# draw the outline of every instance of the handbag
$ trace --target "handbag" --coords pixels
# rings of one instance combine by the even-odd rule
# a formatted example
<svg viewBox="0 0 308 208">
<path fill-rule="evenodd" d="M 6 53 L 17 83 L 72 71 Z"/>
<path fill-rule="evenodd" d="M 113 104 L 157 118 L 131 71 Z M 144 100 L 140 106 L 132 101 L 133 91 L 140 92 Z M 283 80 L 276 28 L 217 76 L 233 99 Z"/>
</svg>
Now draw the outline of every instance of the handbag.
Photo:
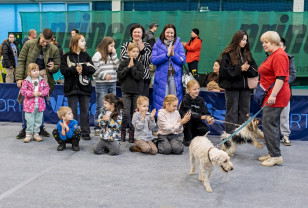
<svg viewBox="0 0 308 208">
<path fill-rule="evenodd" d="M 253 98 L 255 102 L 259 105 L 262 105 L 265 97 L 266 96 L 268 91 L 274 86 L 275 82 L 266 90 L 259 82 L 257 85 L 257 87 L 254 94 L 253 93 Z"/>
<path fill-rule="evenodd" d="M 89 84 L 90 80 L 88 76 L 81 74 L 79 76 L 79 81 L 81 85 L 87 86 Z"/>
<path fill-rule="evenodd" d="M 256 77 L 249 78 L 248 76 L 247 81 L 249 89 L 253 89 L 257 88 L 259 78 L 258 80 L 258 76 Z M 252 69 L 256 71 L 257 73 L 258 71 L 252 67 Z"/>
<path fill-rule="evenodd" d="M 189 72 L 184 63 L 182 58 L 181 56 L 182 64 L 183 64 L 182 67 L 182 74 L 183 72 L 182 79 L 182 83 L 185 88 L 188 88 L 186 87 L 188 82 L 191 80 L 195 80 L 195 79 L 192 74 L 192 73 Z"/>
</svg>

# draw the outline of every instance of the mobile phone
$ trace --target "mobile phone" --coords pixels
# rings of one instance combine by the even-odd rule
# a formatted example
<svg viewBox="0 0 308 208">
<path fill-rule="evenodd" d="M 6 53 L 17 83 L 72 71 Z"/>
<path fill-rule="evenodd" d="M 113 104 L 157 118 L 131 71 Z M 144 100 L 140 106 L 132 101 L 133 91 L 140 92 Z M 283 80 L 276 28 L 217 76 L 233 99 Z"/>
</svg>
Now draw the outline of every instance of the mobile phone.
<svg viewBox="0 0 308 208">
<path fill-rule="evenodd" d="M 48 62 L 47 63 L 53 62 L 53 58 L 48 58 Z"/>
</svg>

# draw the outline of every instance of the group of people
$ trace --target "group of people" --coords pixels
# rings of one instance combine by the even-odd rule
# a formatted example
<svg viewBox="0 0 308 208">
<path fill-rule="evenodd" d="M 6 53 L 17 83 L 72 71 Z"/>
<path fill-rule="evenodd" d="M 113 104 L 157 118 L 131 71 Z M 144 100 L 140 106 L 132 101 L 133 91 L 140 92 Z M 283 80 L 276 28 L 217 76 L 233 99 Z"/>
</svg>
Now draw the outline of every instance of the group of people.
<svg viewBox="0 0 308 208">
<path fill-rule="evenodd" d="M 71 142 L 75 151 L 79 150 L 79 138 L 90 140 L 89 103 L 92 90 L 91 76 L 95 83 L 96 89 L 95 135 L 101 137 L 94 148 L 94 152 L 98 154 L 108 152 L 113 155 L 119 154 L 120 141 L 126 142 L 126 128 L 129 127 L 129 142 L 135 142 L 137 146 L 132 146 L 131 151 L 135 151 L 153 154 L 158 152 L 164 154 L 179 154 L 183 152 L 183 145 L 189 145 L 191 140 L 196 136 L 205 134 L 208 130 L 205 120 L 209 125 L 214 124 L 214 119 L 207 110 L 204 100 L 199 96 L 200 84 L 195 80 L 191 80 L 186 87 L 186 95 L 183 90 L 182 79 L 182 67 L 187 61 L 190 70 L 196 78 L 198 74 L 198 65 L 202 41 L 199 37 L 199 29 L 193 28 L 189 42 L 181 42 L 176 32 L 176 27 L 172 24 L 165 24 L 156 42 L 154 34 L 158 26 L 154 22 L 146 32 L 141 24 L 133 25 L 130 30 L 131 40 L 122 44 L 120 58 L 117 57 L 114 38 L 105 37 L 97 47 L 97 51 L 92 58 L 86 51 L 86 41 L 84 36 L 75 32 L 70 41 L 70 51 L 61 56 L 57 45 L 50 44 L 54 36 L 51 30 L 47 28 L 43 30 L 38 39 L 29 40 L 24 44 L 18 58 L 15 78 L 21 90 L 19 95 L 24 96 L 23 103 L 24 110 L 23 117 L 23 129 L 16 138 L 25 138 L 24 142 L 29 142 L 32 138 L 37 141 L 41 141 L 40 135 L 49 136 L 44 127 L 44 120 L 41 115 L 45 108 L 45 100 L 52 91 L 55 83 L 53 75 L 60 70 L 64 77 L 64 93 L 68 100 L 68 108 L 61 107 L 58 112 L 59 122 L 53 134 L 59 144 L 58 151 L 64 150 L 66 142 Z M 282 163 L 282 159 L 279 147 L 280 140 L 279 123 L 282 109 L 288 105 L 290 97 L 289 78 L 289 57 L 280 46 L 281 38 L 276 32 L 270 31 L 263 34 L 261 38 L 265 52 L 269 53 L 268 57 L 258 68 L 250 51 L 248 36 L 245 31 L 240 30 L 235 33 L 230 43 L 214 63 L 213 72 L 209 78 L 207 88 L 214 91 L 224 91 L 226 100 L 226 133 L 232 133 L 236 127 L 232 124 L 242 124 L 247 120 L 250 109 L 250 98 L 252 91 L 248 85 L 248 78 L 257 77 L 259 72 L 259 81 L 263 88 L 267 89 L 274 84 L 265 97 L 263 105 L 271 105 L 263 109 L 263 127 L 266 143 L 269 153 L 262 158 L 262 165 L 271 166 Z M 149 113 L 149 89 L 151 78 L 151 65 L 155 66 L 153 90 L 153 111 Z M 122 100 L 116 97 L 116 86 L 117 80 L 121 86 Z M 153 140 L 152 132 L 156 127 L 158 138 Z M 80 131 L 78 127 L 78 101 L 80 110 Z"/>
</svg>

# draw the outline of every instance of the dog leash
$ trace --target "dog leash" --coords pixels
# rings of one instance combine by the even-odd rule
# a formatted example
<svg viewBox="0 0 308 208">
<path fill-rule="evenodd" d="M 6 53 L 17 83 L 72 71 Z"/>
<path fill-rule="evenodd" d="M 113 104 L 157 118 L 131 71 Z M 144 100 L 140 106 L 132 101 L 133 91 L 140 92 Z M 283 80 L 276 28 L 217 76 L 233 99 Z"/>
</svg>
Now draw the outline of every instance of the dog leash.
<svg viewBox="0 0 308 208">
<path fill-rule="evenodd" d="M 226 142 L 230 139 L 237 133 L 242 130 L 245 126 L 255 118 L 264 108 L 269 106 L 273 104 L 270 104 L 266 103 L 259 111 L 250 118 L 243 124 L 234 132 L 225 139 L 218 144 L 217 143 L 217 148 L 219 148 Z"/>
<path fill-rule="evenodd" d="M 227 122 L 222 120 L 218 120 L 216 119 L 214 120 L 222 123 L 231 124 L 237 126 L 242 126 L 239 124 L 234 124 L 236 123 Z"/>
</svg>

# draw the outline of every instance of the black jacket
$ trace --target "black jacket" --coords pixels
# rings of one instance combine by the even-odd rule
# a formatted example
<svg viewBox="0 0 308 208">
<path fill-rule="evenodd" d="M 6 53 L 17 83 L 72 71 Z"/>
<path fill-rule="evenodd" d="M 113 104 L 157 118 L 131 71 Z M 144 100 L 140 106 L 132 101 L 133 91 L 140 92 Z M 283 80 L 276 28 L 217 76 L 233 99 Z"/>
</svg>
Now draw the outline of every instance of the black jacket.
<svg viewBox="0 0 308 208">
<path fill-rule="evenodd" d="M 131 59 L 127 58 L 120 62 L 117 73 L 119 81 L 120 82 L 122 91 L 124 92 L 136 94 L 140 94 L 141 93 L 141 89 L 143 86 L 144 68 L 141 62 L 134 60 L 134 65 L 130 68 L 128 68 L 128 67 L 130 60 Z"/>
<path fill-rule="evenodd" d="M 232 65 L 229 53 L 225 54 L 223 54 L 220 66 L 219 75 L 219 80 L 218 82 L 220 87 L 228 90 L 233 89 L 237 90 L 244 89 L 248 89 L 247 77 L 254 77 L 258 76 L 258 67 L 253 58 L 252 61 L 248 63 L 251 67 L 247 70 L 249 71 L 242 72 L 241 69 L 241 65 Z"/>
<path fill-rule="evenodd" d="M 12 65 L 15 69 L 16 67 L 14 56 L 13 50 L 10 44 L 11 44 L 7 39 L 3 45 L 3 55 L 2 66 L 5 68 L 10 68 Z M 17 56 L 19 55 L 18 44 L 18 43 L 14 41 L 14 43 L 16 46 L 17 52 Z"/>
<path fill-rule="evenodd" d="M 185 94 L 183 99 L 180 105 L 179 112 L 182 118 L 183 118 L 188 111 L 191 110 L 191 120 L 194 121 L 201 121 L 201 116 L 204 115 L 210 115 L 210 114 L 206 106 L 205 107 L 205 102 L 203 98 L 199 96 L 197 96 L 194 100 L 189 94 Z"/>
<path fill-rule="evenodd" d="M 91 96 L 92 88 L 90 77 L 95 72 L 95 68 L 93 64 L 92 60 L 88 53 L 84 52 L 80 52 L 80 54 L 79 55 L 73 52 L 68 52 L 63 56 L 61 60 L 61 64 L 60 68 L 61 72 L 64 76 L 64 92 L 65 96 L 76 95 L 86 95 Z M 76 67 L 78 63 L 82 65 L 82 75 L 88 76 L 89 80 L 89 81 L 88 85 L 82 85 L 79 80 L 79 75 L 76 69 Z"/>
</svg>

